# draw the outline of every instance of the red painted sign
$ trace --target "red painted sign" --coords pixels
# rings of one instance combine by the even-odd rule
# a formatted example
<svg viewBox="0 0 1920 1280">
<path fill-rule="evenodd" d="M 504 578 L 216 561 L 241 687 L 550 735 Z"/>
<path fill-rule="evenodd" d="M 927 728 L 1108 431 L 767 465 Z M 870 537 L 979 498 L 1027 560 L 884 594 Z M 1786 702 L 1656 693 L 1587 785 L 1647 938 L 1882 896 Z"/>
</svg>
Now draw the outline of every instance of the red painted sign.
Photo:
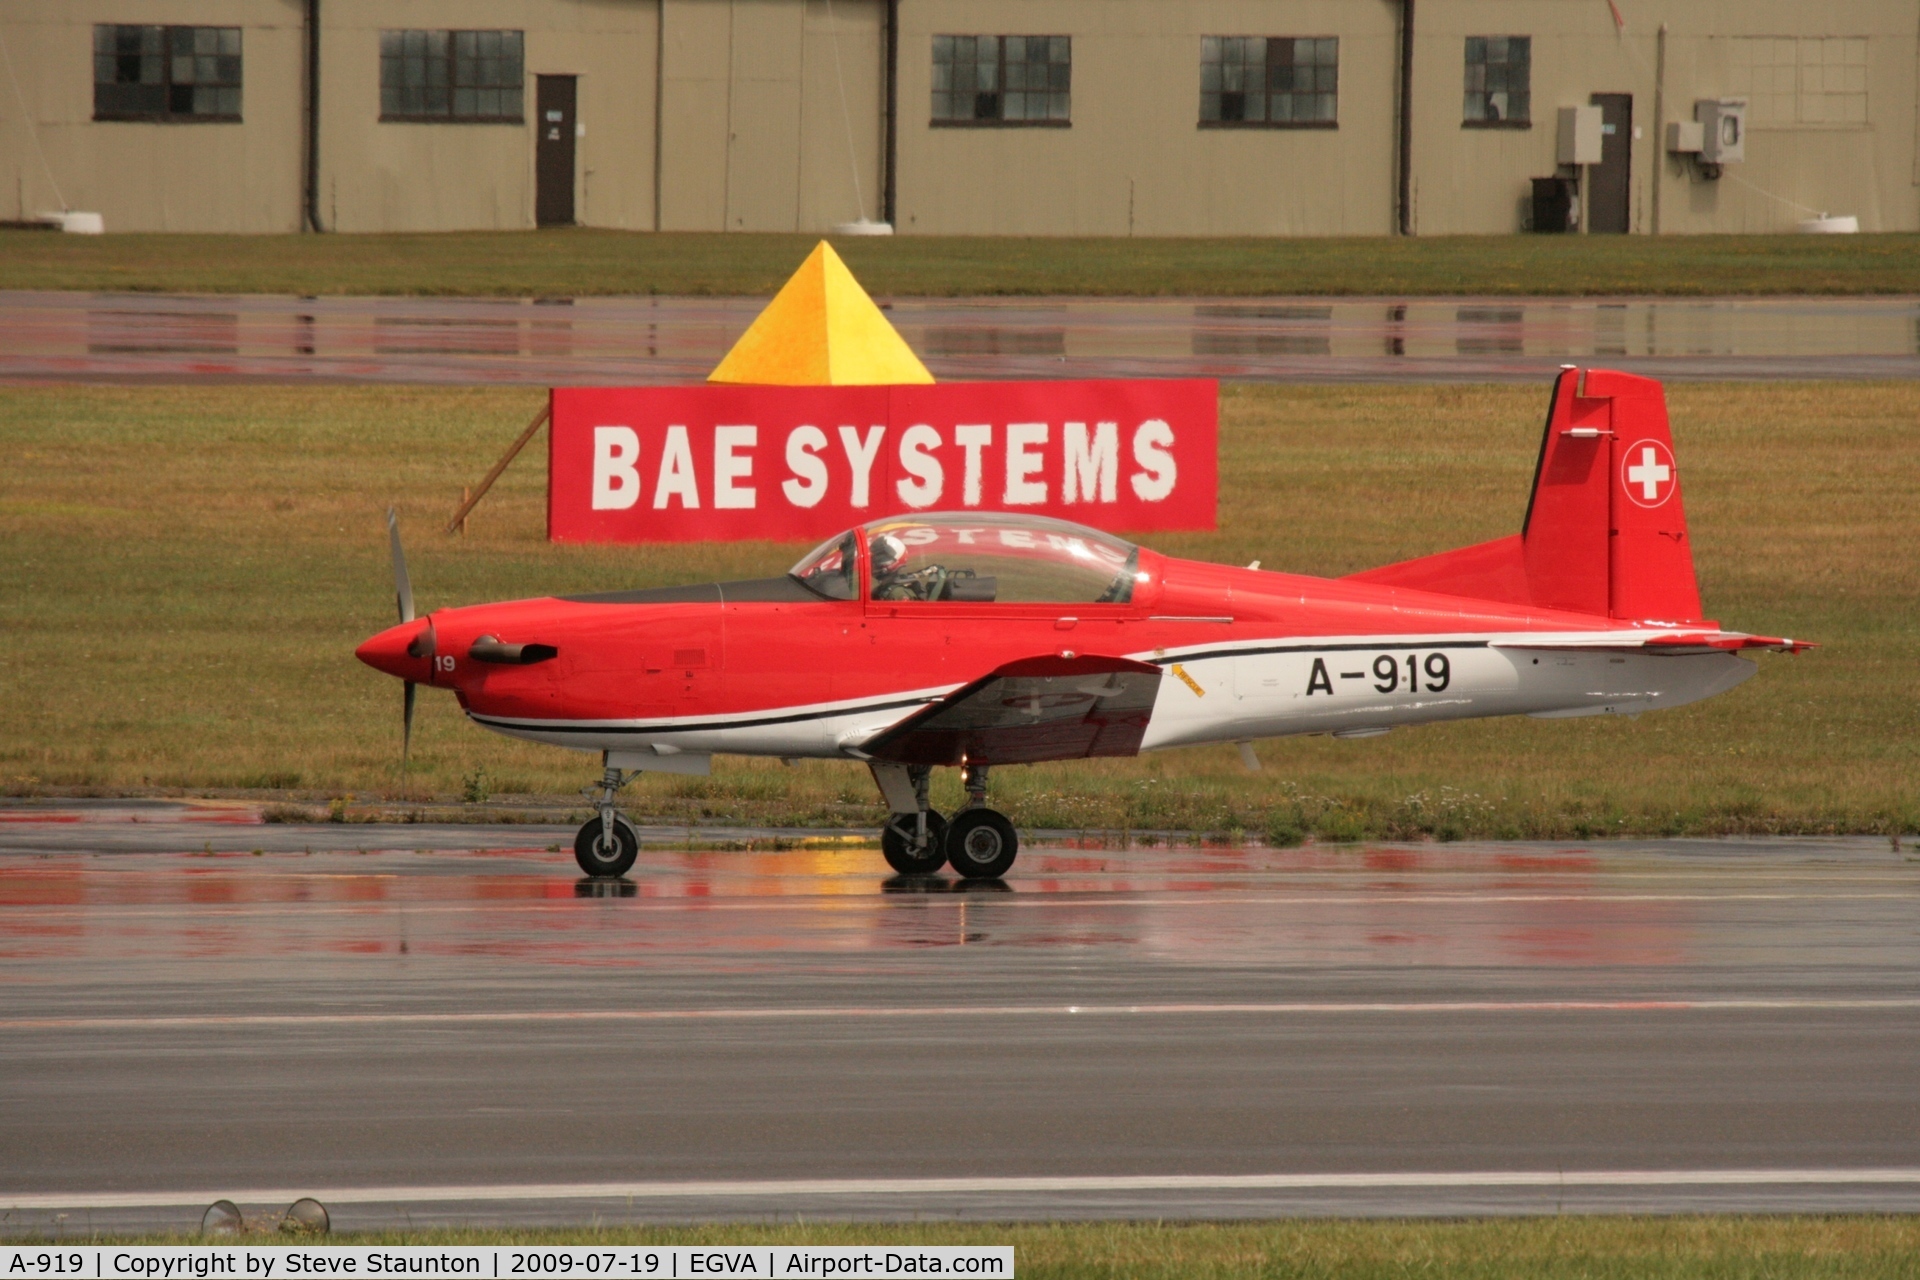
<svg viewBox="0 0 1920 1280">
<path fill-rule="evenodd" d="M 1217 384 L 1210 380 L 1102 380 L 869 387 L 771 387 L 563 388 L 552 391 L 548 525 L 550 541 L 623 543 L 818 538 L 882 516 L 915 511 L 1019 511 L 1067 519 L 1115 531 L 1209 530 L 1215 527 L 1217 483 Z"/>
</svg>

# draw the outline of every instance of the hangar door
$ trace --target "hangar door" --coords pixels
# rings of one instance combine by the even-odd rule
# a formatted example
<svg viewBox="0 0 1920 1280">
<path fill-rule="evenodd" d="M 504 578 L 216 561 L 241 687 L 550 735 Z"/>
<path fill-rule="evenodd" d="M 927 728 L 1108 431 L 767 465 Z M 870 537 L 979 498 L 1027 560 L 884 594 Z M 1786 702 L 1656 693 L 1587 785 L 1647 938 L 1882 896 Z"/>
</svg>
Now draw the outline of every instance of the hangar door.
<svg viewBox="0 0 1920 1280">
<path fill-rule="evenodd" d="M 1602 139 L 1601 162 L 1589 168 L 1589 230 L 1593 233 L 1628 233 L 1630 229 L 1630 191 L 1632 116 L 1632 94 L 1595 93 L 1589 101 L 1602 109 Z"/>
<path fill-rule="evenodd" d="M 536 189 L 536 224 L 540 226 L 562 226 L 575 224 L 576 77 L 569 75 L 538 75 L 536 97 L 537 124 L 535 167 Z"/>
</svg>

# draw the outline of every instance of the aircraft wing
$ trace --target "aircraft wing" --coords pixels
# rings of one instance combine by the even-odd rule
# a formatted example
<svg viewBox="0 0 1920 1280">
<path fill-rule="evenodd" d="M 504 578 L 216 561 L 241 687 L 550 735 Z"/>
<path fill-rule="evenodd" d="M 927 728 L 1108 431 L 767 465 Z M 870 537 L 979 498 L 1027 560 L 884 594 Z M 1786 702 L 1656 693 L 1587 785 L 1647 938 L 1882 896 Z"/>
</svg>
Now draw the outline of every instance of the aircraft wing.
<svg viewBox="0 0 1920 1280">
<path fill-rule="evenodd" d="M 1762 648 L 1780 652 L 1797 653 L 1816 647 L 1812 642 L 1734 632 L 1698 632 L 1648 633 L 1644 637 L 1595 639 L 1543 638 L 1539 640 L 1506 640 L 1493 643 L 1491 647 L 1497 649 L 1590 651 L 1595 652 L 1629 652 L 1636 651 L 1671 654 L 1723 652 Z"/>
<path fill-rule="evenodd" d="M 1162 675 L 1160 667 L 1128 659 L 1093 655 L 1070 657 L 1048 655 L 1018 660 L 999 667 L 861 744 L 860 753 L 878 761 L 920 765 L 1005 764 L 1137 754 L 1148 724 Z"/>
</svg>

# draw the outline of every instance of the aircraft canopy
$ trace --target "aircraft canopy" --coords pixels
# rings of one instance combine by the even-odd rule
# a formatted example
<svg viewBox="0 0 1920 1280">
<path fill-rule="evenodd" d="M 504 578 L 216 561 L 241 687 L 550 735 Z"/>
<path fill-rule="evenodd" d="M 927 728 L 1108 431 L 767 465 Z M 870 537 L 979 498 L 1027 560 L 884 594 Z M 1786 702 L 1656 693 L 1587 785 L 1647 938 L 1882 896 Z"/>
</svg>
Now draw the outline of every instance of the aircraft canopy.
<svg viewBox="0 0 1920 1280">
<path fill-rule="evenodd" d="M 1139 571 L 1136 545 L 1089 527 L 1044 517 L 994 512 L 896 516 L 876 521 L 823 543 L 793 568 L 791 575 L 818 593 L 832 599 L 856 599 L 860 579 L 856 566 L 863 543 L 867 598 L 878 601 L 973 603 L 1128 603 Z"/>
</svg>

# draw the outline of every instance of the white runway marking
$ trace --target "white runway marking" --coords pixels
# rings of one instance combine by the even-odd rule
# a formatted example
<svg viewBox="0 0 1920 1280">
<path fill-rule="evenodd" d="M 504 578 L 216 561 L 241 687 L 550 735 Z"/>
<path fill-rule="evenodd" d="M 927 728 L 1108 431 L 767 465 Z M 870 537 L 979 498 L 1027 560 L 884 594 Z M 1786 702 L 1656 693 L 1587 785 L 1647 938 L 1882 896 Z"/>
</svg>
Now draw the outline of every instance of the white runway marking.
<svg viewBox="0 0 1920 1280">
<path fill-rule="evenodd" d="M 257 1015 L 196 1015 L 141 1017 L 53 1017 L 0 1019 L 0 1031 L 83 1030 L 261 1029 L 371 1025 L 470 1025 L 604 1022 L 801 1021 L 977 1017 L 1118 1016 L 1288 1016 L 1384 1014 L 1415 1015 L 1541 1013 L 1902 1011 L 1920 1009 L 1920 998 L 1781 998 L 1380 1002 L 1307 1002 L 1096 1004 L 780 1007 L 635 1010 L 563 1010 Z"/>
<path fill-rule="evenodd" d="M 1920 1167 L 1876 1168 L 1418 1172 L 1289 1174 L 911 1178 L 415 1186 L 322 1189 L 311 1187 L 261 1189 L 83 1193 L 0 1193 L 0 1210 L 102 1209 L 204 1205 L 222 1197 L 243 1204 L 278 1204 L 312 1195 L 331 1205 L 576 1200 L 654 1200 L 909 1195 L 1371 1190 L 1375 1189 L 1642 1188 L 1920 1185 Z"/>
</svg>

